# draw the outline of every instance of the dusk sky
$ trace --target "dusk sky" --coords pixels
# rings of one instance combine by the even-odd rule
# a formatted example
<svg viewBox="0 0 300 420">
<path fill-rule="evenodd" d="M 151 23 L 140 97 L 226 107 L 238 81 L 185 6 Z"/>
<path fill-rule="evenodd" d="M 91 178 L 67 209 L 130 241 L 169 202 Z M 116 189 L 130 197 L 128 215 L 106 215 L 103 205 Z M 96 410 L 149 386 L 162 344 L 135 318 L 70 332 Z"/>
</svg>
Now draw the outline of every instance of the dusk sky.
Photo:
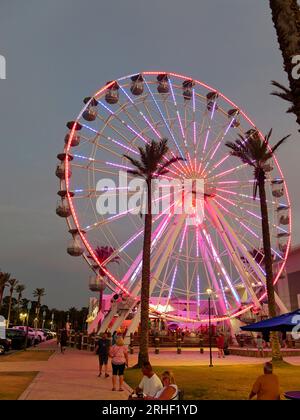
<svg viewBox="0 0 300 420">
<path fill-rule="evenodd" d="M 45 303 L 51 307 L 66 309 L 72 306 L 87 306 L 89 297 L 88 280 L 90 272 L 83 260 L 70 257 L 66 252 L 69 236 L 65 222 L 55 215 L 58 185 L 55 175 L 56 155 L 64 149 L 65 123 L 77 116 L 82 106 L 82 98 L 93 93 L 109 80 L 144 70 L 157 70 L 178 72 L 206 82 L 222 92 L 241 107 L 250 117 L 261 131 L 267 133 L 273 126 L 273 142 L 291 132 L 293 138 L 278 152 L 278 158 L 288 185 L 293 210 L 293 244 L 300 244 L 299 153 L 300 149 L 298 128 L 293 115 L 284 113 L 289 105 L 270 95 L 272 88 L 269 81 L 274 80 L 288 85 L 267 0 L 150 0 L 101 0 L 26 0 L 1 0 L 0 13 L 0 52 L 7 60 L 7 80 L 0 80 L 0 132 L 1 136 L 0 213 L 0 269 L 9 272 L 27 287 L 25 297 L 32 298 L 32 291 L 38 286 L 46 289 Z"/>
</svg>

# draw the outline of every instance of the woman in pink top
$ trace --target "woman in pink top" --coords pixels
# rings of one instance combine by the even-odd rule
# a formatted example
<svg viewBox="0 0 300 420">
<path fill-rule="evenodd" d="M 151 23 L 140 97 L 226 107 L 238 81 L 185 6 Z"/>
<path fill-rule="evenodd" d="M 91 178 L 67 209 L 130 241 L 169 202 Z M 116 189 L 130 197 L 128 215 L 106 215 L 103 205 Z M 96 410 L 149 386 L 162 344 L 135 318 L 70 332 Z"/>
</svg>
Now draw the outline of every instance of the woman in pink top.
<svg viewBox="0 0 300 420">
<path fill-rule="evenodd" d="M 111 390 L 116 391 L 117 376 L 119 376 L 119 391 L 123 391 L 124 371 L 126 365 L 128 368 L 128 352 L 127 348 L 124 344 L 123 337 L 118 337 L 115 344 L 110 349 L 110 356 L 112 359 L 112 369 L 113 373 L 112 378 L 113 388 Z"/>
</svg>

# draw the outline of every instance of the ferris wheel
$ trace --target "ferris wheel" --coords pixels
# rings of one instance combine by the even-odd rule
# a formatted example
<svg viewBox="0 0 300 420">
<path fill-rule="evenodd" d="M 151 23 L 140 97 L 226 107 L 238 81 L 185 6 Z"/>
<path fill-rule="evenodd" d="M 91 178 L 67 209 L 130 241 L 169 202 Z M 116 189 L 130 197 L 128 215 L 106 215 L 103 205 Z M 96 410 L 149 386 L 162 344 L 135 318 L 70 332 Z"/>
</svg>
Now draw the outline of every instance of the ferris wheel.
<svg viewBox="0 0 300 420">
<path fill-rule="evenodd" d="M 97 202 L 104 191 L 117 201 L 125 190 L 129 197 L 134 193 L 129 188 L 118 184 L 120 172 L 131 169 L 125 154 L 139 160 L 139 147 L 143 147 L 152 140 L 167 138 L 171 156 L 185 158 L 171 166 L 167 179 L 172 180 L 202 180 L 204 187 L 204 219 L 197 223 L 189 223 L 186 214 L 159 212 L 153 216 L 151 260 L 151 311 L 170 320 L 194 324 L 208 321 L 207 289 L 211 291 L 212 317 L 215 322 L 236 317 L 251 309 L 260 308 L 266 296 L 266 292 L 259 198 L 253 199 L 254 176 L 252 169 L 231 156 L 225 142 L 235 140 L 240 133 L 245 139 L 255 135 L 263 136 L 243 111 L 219 91 L 201 82 L 179 74 L 150 71 L 131 75 L 109 82 L 91 96 L 84 99 L 84 106 L 75 120 L 67 123 L 64 151 L 60 154 L 56 174 L 60 180 L 59 198 L 56 213 L 66 219 L 71 237 L 68 253 L 73 256 L 83 256 L 94 273 L 92 280 L 96 291 L 100 278 L 116 300 L 123 295 L 124 317 L 138 309 L 141 279 L 144 220 L 137 212 L 117 209 L 115 213 L 100 214 Z M 284 276 L 283 272 L 291 240 L 291 214 L 289 196 L 281 169 L 275 157 L 264 167 L 267 174 L 266 187 L 275 278 L 274 283 Z M 111 251 L 103 261 L 96 252 L 97 247 L 110 247 Z M 99 181 L 110 180 L 104 190 L 99 188 Z M 278 306 L 281 299 L 276 295 Z"/>
</svg>

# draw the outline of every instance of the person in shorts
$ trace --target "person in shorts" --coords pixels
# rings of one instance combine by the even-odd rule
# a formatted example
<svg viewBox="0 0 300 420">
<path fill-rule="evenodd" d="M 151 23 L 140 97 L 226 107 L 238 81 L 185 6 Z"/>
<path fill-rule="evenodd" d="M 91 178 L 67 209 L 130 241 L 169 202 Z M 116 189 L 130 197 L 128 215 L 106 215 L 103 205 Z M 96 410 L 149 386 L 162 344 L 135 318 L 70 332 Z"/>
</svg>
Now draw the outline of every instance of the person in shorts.
<svg viewBox="0 0 300 420">
<path fill-rule="evenodd" d="M 116 344 L 111 347 L 110 350 L 109 355 L 112 359 L 112 369 L 113 373 L 112 378 L 112 382 L 113 386 L 112 391 L 116 391 L 117 377 L 119 377 L 119 386 L 118 391 L 124 391 L 123 387 L 125 366 L 129 367 L 128 366 L 128 352 L 127 348 L 124 344 L 123 338 L 119 335 L 116 340 Z"/>
<path fill-rule="evenodd" d="M 99 361 L 99 372 L 98 376 L 101 377 L 102 373 L 102 368 L 104 364 L 104 368 L 105 378 L 109 377 L 108 370 L 108 361 L 110 346 L 110 341 L 106 332 L 104 332 L 102 336 L 98 341 L 95 350 L 98 355 Z"/>
</svg>

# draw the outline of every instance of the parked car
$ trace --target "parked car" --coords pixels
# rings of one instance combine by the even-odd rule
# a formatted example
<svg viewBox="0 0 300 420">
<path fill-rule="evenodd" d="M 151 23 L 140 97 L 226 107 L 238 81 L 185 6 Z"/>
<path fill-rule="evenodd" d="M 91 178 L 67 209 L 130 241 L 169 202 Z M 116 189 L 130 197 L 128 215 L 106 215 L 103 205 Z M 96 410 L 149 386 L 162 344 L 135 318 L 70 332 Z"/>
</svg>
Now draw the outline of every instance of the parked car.
<svg viewBox="0 0 300 420">
<path fill-rule="evenodd" d="M 11 340 L 9 338 L 3 339 L 0 338 L 0 355 L 1 355 L 10 350 L 11 348 Z"/>
<path fill-rule="evenodd" d="M 46 339 L 48 340 L 56 338 L 56 332 L 55 332 L 45 328 L 41 330 L 45 333 L 43 334 L 46 334 Z"/>
<path fill-rule="evenodd" d="M 17 350 L 24 348 L 26 337 L 26 332 L 20 330 L 9 328 L 10 329 L 6 329 L 6 337 L 11 340 L 11 348 Z M 27 347 L 28 347 L 32 344 L 31 339 L 28 339 L 27 343 Z"/>
<path fill-rule="evenodd" d="M 28 327 L 28 336 L 32 342 L 33 345 L 35 339 L 36 339 L 38 343 L 39 343 L 46 340 L 46 338 L 43 332 L 37 329 L 37 330 L 34 329 L 30 327 Z M 14 326 L 13 329 L 21 330 L 26 332 L 27 327 L 25 326 Z"/>
</svg>

